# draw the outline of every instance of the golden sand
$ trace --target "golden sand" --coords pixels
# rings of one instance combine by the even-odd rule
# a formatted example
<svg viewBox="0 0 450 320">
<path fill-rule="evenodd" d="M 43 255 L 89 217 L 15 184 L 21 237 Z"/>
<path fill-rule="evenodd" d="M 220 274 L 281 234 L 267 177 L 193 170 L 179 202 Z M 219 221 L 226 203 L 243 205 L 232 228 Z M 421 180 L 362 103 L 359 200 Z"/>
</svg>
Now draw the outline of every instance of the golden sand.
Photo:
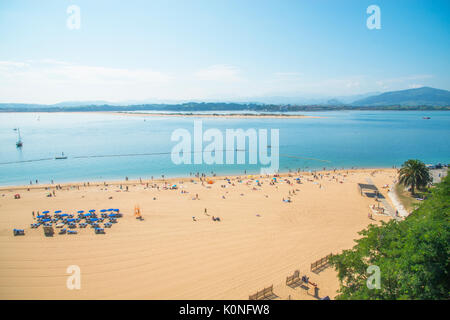
<svg viewBox="0 0 450 320">
<path fill-rule="evenodd" d="M 257 291 L 273 284 L 277 299 L 313 299 L 312 294 L 301 288 L 290 288 L 285 285 L 285 278 L 298 269 L 319 286 L 319 296 L 335 297 L 338 284 L 335 270 L 329 268 L 317 274 L 310 271 L 311 263 L 331 253 L 337 253 L 353 246 L 358 232 L 370 224 L 390 219 L 384 216 L 374 216 L 374 221 L 368 218 L 369 206 L 376 202 L 372 199 L 360 195 L 356 183 L 367 183 L 366 179 L 370 177 L 387 199 L 387 190 L 381 187 L 392 184 L 396 176 L 395 169 L 324 172 L 322 178 L 315 179 L 308 174 L 285 176 L 272 186 L 270 177 L 230 177 L 231 185 L 221 177 L 213 178 L 214 184 L 201 183 L 199 179 L 174 179 L 150 182 L 150 187 L 145 186 L 148 181 L 128 181 L 128 193 L 118 186 L 121 182 L 77 187 L 66 185 L 52 197 L 46 197 L 49 191 L 42 188 L 20 189 L 0 188 L 0 299 L 246 299 Z M 44 236 L 42 227 L 31 229 L 32 211 L 55 210 L 71 213 L 81 210 L 119 208 L 124 215 L 105 235 L 95 235 L 92 228 L 78 229 L 78 235 L 57 235 L 49 239 Z M 69 290 L 66 286 L 68 275 L 65 270 L 71 265 L 78 265 L 81 269 L 81 290 Z M 136 204 L 143 210 L 144 221 L 136 220 L 132 212 Z M 25 229 L 26 236 L 13 236 L 12 228 Z M 177 190 L 164 189 L 165 183 L 179 185 Z M 302 177 L 302 184 L 296 184 L 294 178 Z M 292 203 L 282 202 L 289 197 L 290 190 Z M 212 216 L 220 217 L 220 222 L 212 221 Z M 14 199 L 15 193 L 20 193 L 21 199 Z M 261 186 L 256 185 L 255 178 L 262 182 Z M 199 200 L 193 200 L 198 193 Z"/>
</svg>

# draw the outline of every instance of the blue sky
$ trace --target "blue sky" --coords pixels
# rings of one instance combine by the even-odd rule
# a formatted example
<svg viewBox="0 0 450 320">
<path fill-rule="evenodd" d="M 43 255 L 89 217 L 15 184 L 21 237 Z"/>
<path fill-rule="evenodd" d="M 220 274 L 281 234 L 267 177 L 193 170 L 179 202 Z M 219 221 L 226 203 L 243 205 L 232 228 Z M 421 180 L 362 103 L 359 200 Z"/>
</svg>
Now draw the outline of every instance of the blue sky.
<svg viewBox="0 0 450 320">
<path fill-rule="evenodd" d="M 193 0 L 129 1 L 107 0 L 40 0 L 0 0 L 0 102 L 56 103 L 62 101 L 101 100 L 114 101 L 153 100 L 157 101 L 195 99 L 206 100 L 261 99 L 272 96 L 310 97 L 341 96 L 413 88 L 425 85 L 450 90 L 449 46 L 450 24 L 450 1 L 404 0 L 372 1 L 358 0 L 275 1 L 261 0 Z M 369 30 L 366 25 L 368 5 L 379 5 L 381 12 L 381 30 Z M 72 30 L 67 27 L 67 9 L 71 4 L 80 7 L 81 29 Z"/>
</svg>

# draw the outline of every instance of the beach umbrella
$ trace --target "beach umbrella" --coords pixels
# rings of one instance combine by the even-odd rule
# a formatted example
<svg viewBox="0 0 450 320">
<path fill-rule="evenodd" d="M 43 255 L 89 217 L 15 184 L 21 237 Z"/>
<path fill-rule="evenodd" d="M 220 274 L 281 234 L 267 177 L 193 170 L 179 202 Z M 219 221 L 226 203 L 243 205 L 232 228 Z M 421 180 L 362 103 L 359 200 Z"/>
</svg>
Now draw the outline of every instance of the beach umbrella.
<svg viewBox="0 0 450 320">
<path fill-rule="evenodd" d="M 100 219 L 96 218 L 92 218 L 89 220 L 94 221 L 98 221 Z"/>
<path fill-rule="evenodd" d="M 113 211 L 118 212 L 119 212 L 119 209 L 113 209 Z"/>
<path fill-rule="evenodd" d="M 56 210 L 58 211 L 54 211 L 54 213 L 61 213 L 63 211 L 60 210 Z"/>
<path fill-rule="evenodd" d="M 45 215 L 38 215 L 37 218 L 45 218 Z"/>
<path fill-rule="evenodd" d="M 109 211 L 105 209 L 103 209 L 99 211 L 103 213 Z"/>
<path fill-rule="evenodd" d="M 77 219 L 70 218 L 72 219 L 67 219 L 68 222 L 72 222 L 76 220 Z"/>
<path fill-rule="evenodd" d="M 92 214 L 90 213 L 85 213 L 84 216 L 90 216 Z"/>
<path fill-rule="evenodd" d="M 107 210 L 109 211 L 114 211 L 116 209 L 111 208 L 109 209 Z"/>
<path fill-rule="evenodd" d="M 83 210 L 79 210 L 81 211 L 76 212 L 81 214 L 85 212 Z"/>
<path fill-rule="evenodd" d="M 44 219 L 41 221 L 45 222 L 49 222 L 52 220 L 50 219 Z"/>
<path fill-rule="evenodd" d="M 48 211 L 44 211 L 41 213 L 47 214 L 50 212 Z"/>
<path fill-rule="evenodd" d="M 96 211 L 97 210 L 92 209 L 88 211 L 91 213 L 92 213 Z"/>
<path fill-rule="evenodd" d="M 60 215 L 61 217 L 65 217 L 69 215 L 66 213 Z"/>
</svg>

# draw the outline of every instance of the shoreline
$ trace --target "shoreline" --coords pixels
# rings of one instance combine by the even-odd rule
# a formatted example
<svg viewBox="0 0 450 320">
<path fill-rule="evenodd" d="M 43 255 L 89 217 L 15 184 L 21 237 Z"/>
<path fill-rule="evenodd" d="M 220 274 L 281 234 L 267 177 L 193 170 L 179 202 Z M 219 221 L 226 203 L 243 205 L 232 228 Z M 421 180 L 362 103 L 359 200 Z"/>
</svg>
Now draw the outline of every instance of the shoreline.
<svg viewBox="0 0 450 320">
<path fill-rule="evenodd" d="M 200 178 L 212 180 L 222 180 L 225 178 L 237 178 L 248 179 L 248 177 L 272 177 L 276 175 L 283 177 L 287 177 L 290 175 L 313 175 L 313 173 L 322 174 L 337 172 L 335 173 L 350 172 L 371 172 L 381 170 L 395 170 L 398 168 L 386 167 L 369 167 L 367 168 L 347 168 L 319 170 L 301 171 L 294 170 L 288 171 L 284 171 L 273 174 L 247 173 L 238 174 L 234 173 L 228 175 L 220 174 L 215 176 L 211 175 L 207 175 L 203 177 L 194 175 L 190 176 L 176 176 L 160 177 L 152 179 L 151 178 L 133 179 L 126 180 L 124 179 L 111 179 L 82 181 L 70 181 L 58 183 L 49 183 L 26 185 L 8 185 L 4 186 L 0 185 L 0 191 L 29 190 L 36 190 L 41 189 L 45 190 L 49 189 L 53 189 L 57 187 L 68 187 L 87 186 L 85 187 L 92 186 L 115 185 L 130 185 L 150 183 L 158 183 L 179 181 L 188 182 L 191 180 L 199 180 Z"/>
</svg>

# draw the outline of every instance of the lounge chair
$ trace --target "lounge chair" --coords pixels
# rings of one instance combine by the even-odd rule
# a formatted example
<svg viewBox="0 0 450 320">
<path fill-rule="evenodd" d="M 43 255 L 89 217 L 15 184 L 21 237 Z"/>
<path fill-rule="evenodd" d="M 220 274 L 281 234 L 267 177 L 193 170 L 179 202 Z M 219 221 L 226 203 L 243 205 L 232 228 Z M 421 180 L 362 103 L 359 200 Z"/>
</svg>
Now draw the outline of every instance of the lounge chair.
<svg viewBox="0 0 450 320">
<path fill-rule="evenodd" d="M 23 235 L 25 235 L 25 233 L 23 229 L 13 229 L 13 232 L 14 236 Z"/>
<path fill-rule="evenodd" d="M 103 228 L 95 228 L 95 234 L 105 234 L 105 232 Z"/>
</svg>

